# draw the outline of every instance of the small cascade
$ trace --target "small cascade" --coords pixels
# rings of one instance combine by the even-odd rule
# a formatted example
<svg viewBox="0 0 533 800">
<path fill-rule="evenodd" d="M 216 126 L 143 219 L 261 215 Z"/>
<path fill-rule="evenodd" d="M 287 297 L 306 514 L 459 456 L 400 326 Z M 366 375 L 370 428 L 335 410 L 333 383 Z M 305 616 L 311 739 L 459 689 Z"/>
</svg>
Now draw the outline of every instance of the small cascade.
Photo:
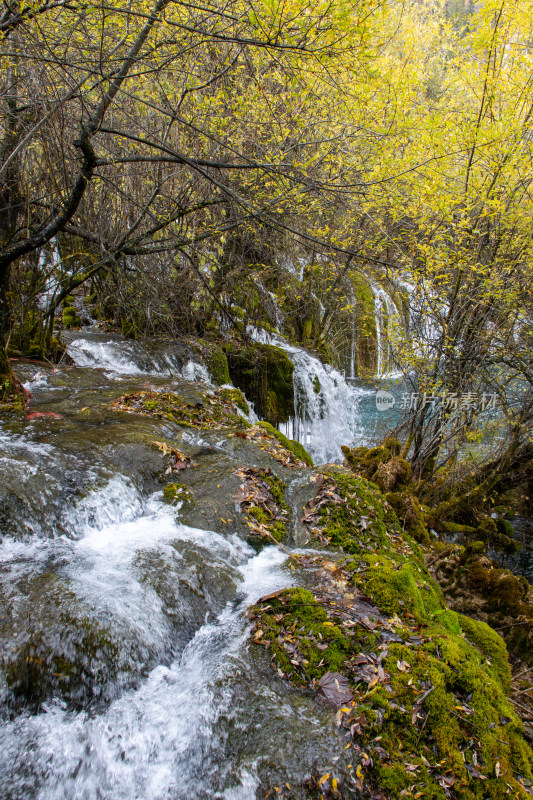
<svg viewBox="0 0 533 800">
<path fill-rule="evenodd" d="M 407 332 L 412 343 L 416 355 L 422 358 L 431 358 L 440 340 L 442 332 L 442 322 L 448 311 L 448 303 L 437 295 L 433 289 L 421 282 L 415 284 L 407 277 L 396 278 L 396 284 L 401 292 L 408 296 L 408 309 Z"/>
<path fill-rule="evenodd" d="M 352 317 L 350 352 L 349 378 L 352 380 L 356 377 L 355 371 L 356 353 L 356 317 L 355 313 L 356 299 L 352 286 L 351 289 L 351 300 L 353 308 Z"/>
<path fill-rule="evenodd" d="M 78 336 L 72 336 L 67 348 L 67 352 L 77 366 L 103 369 L 110 377 L 145 375 L 158 375 L 172 377 L 180 376 L 188 380 L 210 383 L 209 373 L 205 366 L 192 360 L 189 351 L 179 344 L 162 342 L 146 343 L 125 339 L 117 335 L 88 332 Z"/>
<path fill-rule="evenodd" d="M 61 262 L 61 258 L 56 240 L 54 237 L 47 247 L 41 249 L 39 256 L 39 262 L 38 269 L 40 274 L 46 274 L 46 279 L 43 291 L 37 296 L 37 305 L 40 310 L 47 311 L 54 296 L 58 290 L 60 285 L 57 279 L 54 275 L 54 272 Z"/>
<path fill-rule="evenodd" d="M 283 315 L 279 307 L 278 300 L 276 296 L 273 292 L 268 292 L 272 302 L 272 306 L 275 322 L 275 328 L 278 333 L 281 331 L 283 323 Z"/>
<path fill-rule="evenodd" d="M 285 350 L 294 364 L 293 378 L 295 414 L 289 422 L 281 426 L 282 432 L 290 438 L 295 439 L 303 444 L 317 463 L 326 463 L 342 460 L 341 445 L 351 445 L 363 439 L 363 427 L 358 405 L 362 398 L 374 394 L 372 390 L 348 384 L 342 374 L 328 365 L 324 365 L 320 360 L 305 350 L 289 344 L 282 338 L 256 329 L 250 329 L 249 334 L 257 341 L 275 345 Z"/>
</svg>

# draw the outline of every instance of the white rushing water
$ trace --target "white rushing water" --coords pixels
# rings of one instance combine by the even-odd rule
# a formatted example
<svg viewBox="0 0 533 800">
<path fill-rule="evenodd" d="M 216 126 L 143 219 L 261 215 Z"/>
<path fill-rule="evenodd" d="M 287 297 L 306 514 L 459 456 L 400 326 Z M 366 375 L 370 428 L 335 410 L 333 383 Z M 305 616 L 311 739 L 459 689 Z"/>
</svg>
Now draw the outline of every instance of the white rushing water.
<svg viewBox="0 0 533 800">
<path fill-rule="evenodd" d="M 374 296 L 375 312 L 376 338 L 377 359 L 376 370 L 376 377 L 380 379 L 388 377 L 395 377 L 400 374 L 392 369 L 392 350 L 388 334 L 393 320 L 398 319 L 398 312 L 394 302 L 386 290 L 382 287 L 373 282 L 369 282 Z"/>
<path fill-rule="evenodd" d="M 221 785 L 227 784 L 227 799 L 254 799 L 258 782 L 252 764 L 241 768 L 227 761 L 233 775 L 224 779 L 227 731 L 218 727 L 222 718 L 233 719 L 232 681 L 237 673 L 248 632 L 243 610 L 264 594 L 284 587 L 291 580 L 281 568 L 286 556 L 276 547 L 267 547 L 258 555 L 242 539 L 182 525 L 173 511 L 155 496 L 144 503 L 130 482 L 118 475 L 71 510 L 71 522 L 77 528 L 78 538 L 49 540 L 43 548 L 47 562 L 55 552 L 60 557 L 61 573 L 78 597 L 97 611 L 104 610 L 114 627 L 142 637 L 143 646 L 164 652 L 170 626 L 161 597 L 138 565 L 144 556 L 157 554 L 160 581 L 162 557 L 175 581 L 184 567 L 185 554 L 190 547 L 199 559 L 219 569 L 219 581 L 235 583 L 239 601 L 229 603 L 199 626 L 182 653 L 168 664 L 158 663 L 138 685 L 124 692 L 99 714 L 67 710 L 61 701 L 48 702 L 39 715 L 23 715 L 4 723 L 0 732 L 0 782 L 6 798 L 110 800 L 215 798 L 214 764 L 219 763 Z M 23 563 L 35 570 L 35 544 L 5 541 L 3 557 L 10 552 L 14 568 Z M 11 561 L 3 559 L 4 570 Z"/>
<path fill-rule="evenodd" d="M 444 324 L 449 308 L 449 303 L 438 294 L 431 286 L 420 280 L 415 283 L 410 277 L 396 277 L 395 282 L 398 287 L 408 298 L 408 317 L 406 335 L 412 345 L 414 353 L 421 358 L 430 359 L 434 357 L 442 334 Z"/>
<path fill-rule="evenodd" d="M 282 337 L 252 328 L 249 332 L 255 340 L 274 345 L 284 349 L 295 366 L 293 375 L 295 415 L 288 423 L 281 426 L 282 432 L 290 438 L 295 439 L 303 444 L 317 463 L 326 463 L 342 460 L 341 445 L 352 445 L 364 439 L 364 429 L 359 407 L 362 398 L 376 394 L 373 390 L 348 384 L 342 374 L 328 365 L 324 365 L 320 360 L 305 350 L 289 344 Z"/>
<path fill-rule="evenodd" d="M 54 274 L 61 263 L 61 258 L 56 239 L 52 238 L 48 245 L 40 249 L 39 257 L 39 274 L 47 276 L 43 290 L 37 297 L 37 306 L 43 311 L 47 311 L 52 300 L 60 288 L 60 283 Z"/>
<path fill-rule="evenodd" d="M 117 337 L 88 336 L 73 339 L 68 345 L 67 352 L 77 366 L 102 369 L 111 377 L 145 375 L 180 376 L 188 380 L 210 383 L 209 373 L 205 366 L 189 359 L 183 363 L 182 357 L 169 350 L 161 349 L 157 352 L 151 352 L 140 342 L 127 340 Z"/>
</svg>

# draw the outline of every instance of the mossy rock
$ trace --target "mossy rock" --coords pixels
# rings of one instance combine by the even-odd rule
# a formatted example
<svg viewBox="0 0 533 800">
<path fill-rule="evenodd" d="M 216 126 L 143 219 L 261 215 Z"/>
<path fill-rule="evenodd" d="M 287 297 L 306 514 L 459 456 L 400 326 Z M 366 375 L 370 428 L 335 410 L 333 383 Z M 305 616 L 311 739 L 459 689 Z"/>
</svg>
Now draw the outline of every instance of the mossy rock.
<svg viewBox="0 0 533 800">
<path fill-rule="evenodd" d="M 375 482 L 375 478 L 378 468 L 382 463 L 387 462 L 392 458 L 392 453 L 390 449 L 384 445 L 371 448 L 360 447 L 351 449 L 345 446 L 341 448 L 347 462 L 353 471 L 361 475 L 366 478 Z"/>
<path fill-rule="evenodd" d="M 386 495 L 387 500 L 395 511 L 404 528 L 416 541 L 426 545 L 430 543 L 431 538 L 425 523 L 425 517 L 418 498 L 407 491 L 390 492 Z"/>
<path fill-rule="evenodd" d="M 439 524 L 439 529 L 445 532 L 453 535 L 464 534 L 470 535 L 470 536 L 475 534 L 477 529 L 474 527 L 459 523 L 445 521 Z"/>
<path fill-rule="evenodd" d="M 217 389 L 217 396 L 221 398 L 225 401 L 231 403 L 247 416 L 250 414 L 250 409 L 245 397 L 239 389 L 231 388 Z"/>
<path fill-rule="evenodd" d="M 301 686 L 329 671 L 336 672 L 342 669 L 344 662 L 350 653 L 352 646 L 350 640 L 339 627 L 331 624 L 327 612 L 315 598 L 311 591 L 299 588 L 286 589 L 268 603 L 272 610 L 263 614 L 260 606 L 252 607 L 250 614 L 261 613 L 261 626 L 274 658 L 285 675 L 289 676 L 294 684 Z M 287 616 L 298 625 L 298 646 L 305 669 L 304 675 L 296 668 L 288 648 L 284 646 L 282 638 L 286 625 L 284 621 L 277 619 L 280 613 Z"/>
<path fill-rule="evenodd" d="M 486 542 L 474 541 L 461 548 L 455 545 L 450 545 L 436 558 L 432 558 L 432 569 L 442 588 L 449 604 L 458 611 L 470 615 L 487 622 L 494 628 L 501 631 L 510 652 L 528 663 L 533 663 L 533 605 L 530 586 L 524 577 L 514 575 L 507 569 L 498 568 L 485 554 Z"/>
<path fill-rule="evenodd" d="M 104 691 L 104 686 L 126 668 L 127 646 L 103 624 L 89 616 L 81 601 L 74 594 L 67 583 L 52 573 L 44 573 L 31 580 L 28 597 L 25 601 L 31 617 L 21 636 L 17 637 L 16 649 L 9 652 L 5 651 L 0 662 L 0 667 L 15 704 L 37 709 L 50 695 L 57 695 L 77 707 L 97 699 Z M 8 625 L 17 624 L 16 615 L 14 622 L 3 619 L 2 635 Z"/>
<path fill-rule="evenodd" d="M 304 513 L 304 518 L 313 512 L 314 504 L 319 503 L 318 521 L 313 518 L 313 538 L 317 538 L 319 542 L 348 554 L 360 554 L 369 549 L 373 550 L 392 547 L 390 537 L 399 537 L 403 534 L 397 516 L 377 487 L 365 479 L 340 469 L 329 469 L 321 473 L 322 481 L 316 497 L 307 506 Z"/>
<path fill-rule="evenodd" d="M 163 498 L 166 503 L 170 505 L 176 505 L 179 503 L 184 503 L 193 504 L 194 500 L 193 496 L 189 488 L 183 484 L 177 483 L 168 483 L 163 489 Z"/>
<path fill-rule="evenodd" d="M 207 358 L 207 363 L 211 378 L 215 385 L 223 385 L 231 383 L 227 356 L 220 348 L 213 348 Z"/>
<path fill-rule="evenodd" d="M 398 456 L 402 453 L 403 447 L 400 441 L 392 437 L 388 437 L 383 444 L 384 448 L 390 452 L 392 456 Z"/>
<path fill-rule="evenodd" d="M 193 404 L 175 392 L 158 392 L 142 391 L 122 396 L 113 403 L 113 408 L 119 410 L 166 420 L 183 426 L 206 429 L 235 428 L 239 430 L 250 427 L 250 423 L 237 413 L 233 398 L 229 399 L 219 394 L 203 394 L 203 400 Z"/>
<path fill-rule="evenodd" d="M 245 395 L 253 404 L 257 414 L 273 425 L 288 421 L 294 415 L 293 365 L 286 353 L 279 347 L 257 343 L 244 347 L 228 344 L 223 347 L 227 357 L 230 376 L 233 384 L 243 391 Z"/>
<path fill-rule="evenodd" d="M 411 465 L 404 459 L 399 456 L 393 456 L 389 461 L 379 463 L 372 479 L 384 493 L 390 492 L 399 486 L 405 486 L 409 481 L 411 474 Z"/>
<path fill-rule="evenodd" d="M 279 441 L 282 446 L 298 459 L 304 462 L 309 466 L 313 467 L 313 462 L 312 458 L 302 445 L 295 440 L 288 439 L 288 438 L 268 422 L 263 421 L 258 423 L 258 425 L 266 430 Z"/>
<path fill-rule="evenodd" d="M 244 482 L 246 498 L 240 501 L 241 509 L 245 514 L 248 527 L 248 538 L 252 544 L 269 544 L 274 540 L 281 543 L 286 534 L 286 518 L 290 510 L 285 501 L 286 484 L 270 469 L 249 467 L 235 472 Z"/>
<path fill-rule="evenodd" d="M 337 714 L 339 725 L 346 729 L 349 744 L 353 735 L 354 754 L 363 754 L 364 771 L 358 770 L 359 777 L 392 800 L 417 795 L 442 800 L 449 798 L 476 800 L 505 797 L 511 787 L 511 796 L 525 800 L 529 796 L 520 781 L 531 778 L 531 752 L 523 736 L 523 727 L 506 695 L 511 676 L 504 642 L 487 625 L 448 611 L 437 588 L 415 561 L 403 563 L 404 576 L 391 577 L 389 609 L 397 610 L 391 620 L 381 616 L 381 624 L 361 623 L 355 595 L 355 618 L 351 618 L 349 599 L 355 591 L 348 583 L 345 596 L 336 603 L 330 597 L 301 589 L 288 589 L 250 609 L 254 624 L 254 641 L 268 649 L 275 668 L 296 686 L 317 691 L 322 676 L 340 673 L 350 683 L 353 696 Z M 365 582 L 365 596 L 377 607 L 384 597 L 376 591 L 381 581 Z M 375 678 L 361 680 L 361 663 L 375 665 Z M 357 582 L 361 569 L 352 576 Z"/>
<path fill-rule="evenodd" d="M 517 552 L 521 545 L 514 539 L 514 532 L 511 524 L 506 520 L 500 518 L 494 519 L 486 517 L 479 524 L 475 530 L 475 535 L 478 540 L 482 540 L 495 549 L 510 554 Z"/>
<path fill-rule="evenodd" d="M 342 469 L 329 469 L 319 474 L 317 494 L 304 511 L 304 521 L 310 525 L 311 540 L 348 555 L 336 568 L 334 592 L 295 588 L 270 596 L 250 611 L 255 624 L 254 641 L 268 649 L 275 668 L 295 685 L 317 691 L 319 680 L 328 673 L 339 673 L 350 682 L 354 699 L 338 712 L 340 723 L 350 732 L 355 722 L 354 749 L 365 755 L 365 784 L 379 789 L 390 800 L 411 796 L 476 800 L 505 797 L 511 786 L 511 795 L 524 800 L 528 796 L 520 779 L 531 779 L 532 754 L 523 736 L 523 728 L 509 699 L 510 671 L 506 646 L 501 637 L 484 622 L 471 619 L 447 607 L 442 589 L 428 572 L 421 550 L 403 527 L 388 502 L 375 485 Z M 361 682 L 360 669 L 366 658 L 368 664 L 381 663 L 382 673 L 375 667 L 375 680 Z M 496 574 L 500 599 L 511 589 L 502 575 Z M 527 587 L 521 582 L 520 598 L 513 599 L 523 603 Z M 476 555 L 471 552 L 466 571 L 474 567 Z M 359 602 L 371 603 L 370 611 L 361 612 Z M 380 663 L 377 653 L 385 653 Z"/>
<path fill-rule="evenodd" d="M 10 341 L 9 355 L 15 357 L 28 357 L 34 359 L 56 361 L 63 351 L 59 340 L 51 335 L 41 313 L 36 310 L 29 310 L 13 331 Z M 74 309 L 74 321 L 76 321 L 76 310 Z"/>
</svg>

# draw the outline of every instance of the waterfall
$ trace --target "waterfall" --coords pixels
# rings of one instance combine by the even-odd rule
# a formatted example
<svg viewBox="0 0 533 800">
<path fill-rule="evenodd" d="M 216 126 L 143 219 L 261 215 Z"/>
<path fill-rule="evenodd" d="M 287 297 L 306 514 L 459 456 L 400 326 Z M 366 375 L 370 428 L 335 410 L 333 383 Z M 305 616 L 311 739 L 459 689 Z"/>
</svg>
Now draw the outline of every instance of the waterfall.
<svg viewBox="0 0 533 800">
<path fill-rule="evenodd" d="M 446 316 L 449 307 L 447 302 L 441 298 L 432 288 L 423 282 L 415 284 L 408 278 L 404 277 L 394 279 L 398 289 L 408 296 L 408 308 L 407 331 L 415 353 L 419 358 L 431 358 L 442 333 L 441 320 Z"/>
<path fill-rule="evenodd" d="M 375 310 L 376 339 L 377 353 L 376 376 L 379 379 L 387 377 L 391 377 L 396 374 L 390 371 L 392 354 L 388 335 L 388 331 L 390 323 L 393 318 L 399 316 L 395 303 L 387 292 L 380 286 L 370 281 L 370 285 L 374 296 Z"/>
<path fill-rule="evenodd" d="M 45 284 L 42 292 L 38 295 L 36 300 L 38 308 L 43 311 L 47 311 L 51 301 L 56 293 L 60 285 L 54 274 L 55 269 L 61 264 L 61 258 L 55 237 L 54 237 L 47 247 L 40 250 L 38 267 L 40 274 L 45 273 L 46 277 Z"/>
<path fill-rule="evenodd" d="M 320 360 L 304 349 L 288 344 L 281 336 L 271 335 L 257 329 L 249 329 L 249 334 L 257 341 L 277 346 L 285 350 L 294 365 L 293 381 L 294 389 L 294 417 L 287 423 L 281 426 L 282 433 L 303 444 L 317 463 L 326 463 L 342 460 L 341 445 L 350 445 L 360 441 L 364 438 L 363 426 L 359 409 L 361 399 L 375 394 L 372 390 L 348 384 L 342 374 L 328 365 L 324 365 Z"/>
</svg>

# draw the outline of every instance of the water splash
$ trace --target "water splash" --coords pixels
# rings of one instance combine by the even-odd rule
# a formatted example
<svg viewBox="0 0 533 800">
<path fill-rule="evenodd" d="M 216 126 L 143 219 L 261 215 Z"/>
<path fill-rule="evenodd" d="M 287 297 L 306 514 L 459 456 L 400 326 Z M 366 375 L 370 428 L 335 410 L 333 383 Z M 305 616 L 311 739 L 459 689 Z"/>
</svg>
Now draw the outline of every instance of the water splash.
<svg viewBox="0 0 533 800">
<path fill-rule="evenodd" d="M 158 665 L 142 684 L 113 702 L 104 713 L 95 717 L 85 713 L 71 714 L 57 701 L 46 705 L 42 715 L 20 718 L 3 726 L 0 736 L 0 773 L 3 785 L 12 797 L 32 796 L 41 800 L 55 800 L 59 797 L 75 800 L 130 800 L 135 797 L 156 800 L 221 797 L 246 799 L 254 797 L 259 783 L 252 764 L 247 768 L 227 746 L 228 734 L 238 719 L 244 724 L 239 702 L 238 677 L 244 665 L 240 658 L 248 634 L 243 619 L 243 609 L 264 593 L 284 588 L 289 578 L 280 568 L 286 556 L 273 546 L 247 558 L 240 568 L 242 604 L 229 604 L 216 619 L 200 628 L 179 659 L 168 666 Z M 259 696 L 264 691 L 260 682 L 255 690 Z M 285 708 L 282 720 L 286 724 L 287 712 Z"/>
</svg>

